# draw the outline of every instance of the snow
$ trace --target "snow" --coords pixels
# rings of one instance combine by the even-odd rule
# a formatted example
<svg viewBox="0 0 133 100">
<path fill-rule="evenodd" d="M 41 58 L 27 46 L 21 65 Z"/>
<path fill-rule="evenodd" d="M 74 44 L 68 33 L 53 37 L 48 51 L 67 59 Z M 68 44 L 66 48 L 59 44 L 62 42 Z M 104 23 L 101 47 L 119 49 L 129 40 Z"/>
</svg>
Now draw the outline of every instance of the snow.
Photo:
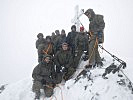
<svg viewBox="0 0 133 100">
<path fill-rule="evenodd" d="M 131 94 L 131 90 L 129 90 L 126 86 L 122 86 L 117 83 L 118 79 L 119 80 L 123 78 L 119 78 L 117 74 L 111 74 L 107 75 L 108 77 L 109 78 L 105 80 L 100 76 L 104 73 L 104 69 L 101 69 L 97 68 L 89 71 L 88 73 L 87 71 L 87 76 L 80 76 L 81 78 L 75 83 L 74 84 L 75 80 L 73 79 L 68 80 L 64 85 L 59 84 L 54 90 L 54 94 L 53 97 L 49 98 L 45 98 L 44 100 L 133 100 L 133 94 Z M 34 98 L 34 94 L 31 89 L 32 87 L 32 78 L 26 78 L 28 79 L 24 79 L 16 83 L 7 85 L 5 90 L 0 94 L 0 100 L 33 100 Z M 107 54 L 102 54 L 104 57 L 106 61 L 103 62 L 105 67 L 109 66 L 112 62 L 112 61 L 111 57 L 106 55 Z M 87 78 L 88 74 L 92 80 L 90 80 Z M 41 100 L 43 100 L 43 98 L 44 96 L 42 92 Z M 91 75 L 90 76 L 90 71 L 91 73 Z"/>
</svg>

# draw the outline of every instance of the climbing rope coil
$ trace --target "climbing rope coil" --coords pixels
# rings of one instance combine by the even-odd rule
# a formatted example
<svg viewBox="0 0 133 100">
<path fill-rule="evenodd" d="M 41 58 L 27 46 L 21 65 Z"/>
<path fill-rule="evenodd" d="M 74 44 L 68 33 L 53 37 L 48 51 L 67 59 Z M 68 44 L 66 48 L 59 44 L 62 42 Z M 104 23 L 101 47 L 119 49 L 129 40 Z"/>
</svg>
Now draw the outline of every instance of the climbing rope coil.
<svg viewBox="0 0 133 100">
<path fill-rule="evenodd" d="M 63 93 L 62 89 L 59 85 L 58 83 L 55 87 L 52 87 L 48 85 L 44 85 L 47 87 L 53 89 L 56 87 L 58 87 L 61 91 L 61 100 L 65 100 L 63 98 Z M 57 97 L 54 95 L 53 94 L 50 98 L 50 100 L 52 100 L 54 98 L 57 100 Z M 42 99 L 45 100 L 45 97 Z"/>
</svg>

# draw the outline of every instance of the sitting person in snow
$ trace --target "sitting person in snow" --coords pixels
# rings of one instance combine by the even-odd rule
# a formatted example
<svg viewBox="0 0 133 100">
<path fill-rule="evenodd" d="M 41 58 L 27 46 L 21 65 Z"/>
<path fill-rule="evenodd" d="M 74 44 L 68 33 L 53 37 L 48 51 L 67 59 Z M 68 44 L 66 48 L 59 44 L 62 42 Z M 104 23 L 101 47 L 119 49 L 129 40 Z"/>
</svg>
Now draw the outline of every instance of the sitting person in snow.
<svg viewBox="0 0 133 100">
<path fill-rule="evenodd" d="M 63 43 L 62 45 L 62 49 L 56 53 L 55 57 L 54 61 L 55 59 L 56 69 L 57 77 L 59 81 L 59 84 L 62 80 L 62 77 L 66 82 L 74 72 L 74 68 L 72 67 L 73 61 L 73 59 L 71 51 L 70 51 L 67 43 Z"/>
<path fill-rule="evenodd" d="M 51 56 L 50 55 L 46 55 L 42 58 L 44 59 L 34 68 L 32 75 L 33 79 L 34 79 L 33 84 L 32 91 L 35 92 L 35 99 L 39 99 L 40 97 L 40 89 L 44 89 L 45 95 L 47 97 L 51 97 L 53 94 L 53 89 L 56 83 L 55 82 L 55 78 L 54 80 L 55 75 L 55 71 L 54 64 L 51 59 Z"/>
</svg>

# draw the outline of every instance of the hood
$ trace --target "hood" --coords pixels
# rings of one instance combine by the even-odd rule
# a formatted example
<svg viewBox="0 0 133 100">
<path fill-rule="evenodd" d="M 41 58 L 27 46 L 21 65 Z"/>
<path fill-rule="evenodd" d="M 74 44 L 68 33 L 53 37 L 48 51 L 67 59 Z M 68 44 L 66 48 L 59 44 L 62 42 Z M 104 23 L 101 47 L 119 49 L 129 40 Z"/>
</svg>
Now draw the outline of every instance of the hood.
<svg viewBox="0 0 133 100">
<path fill-rule="evenodd" d="M 91 14 L 91 18 L 93 18 L 95 15 L 95 11 L 94 13 L 93 9 L 89 9 L 84 13 L 86 14 L 87 13 Z"/>
</svg>

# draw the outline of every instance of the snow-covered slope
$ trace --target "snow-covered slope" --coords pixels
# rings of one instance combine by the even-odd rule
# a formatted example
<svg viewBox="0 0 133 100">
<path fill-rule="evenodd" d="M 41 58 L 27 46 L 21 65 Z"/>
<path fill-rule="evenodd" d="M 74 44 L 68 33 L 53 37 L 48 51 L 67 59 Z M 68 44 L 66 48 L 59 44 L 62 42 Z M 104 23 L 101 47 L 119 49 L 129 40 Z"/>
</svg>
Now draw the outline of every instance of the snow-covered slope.
<svg viewBox="0 0 133 100">
<path fill-rule="evenodd" d="M 52 98 L 46 98 L 44 99 L 42 94 L 42 100 L 133 100 L 133 94 L 131 94 L 131 92 L 126 86 L 122 86 L 117 83 L 118 79 L 119 81 L 120 79 L 117 74 L 112 74 L 108 75 L 108 79 L 104 79 L 100 76 L 105 72 L 103 71 L 105 70 L 96 68 L 88 72 L 86 76 L 82 76 L 77 80 L 76 84 L 74 79 L 71 79 L 64 84 L 66 85 L 60 85 L 54 89 L 54 94 Z M 16 83 L 8 85 L 4 91 L 0 94 L 0 100 L 33 100 L 34 96 L 34 94 L 31 90 L 32 84 L 32 80 L 31 78 L 27 78 Z M 108 57 L 105 57 L 106 61 L 104 61 L 104 67 L 107 67 L 112 61 L 113 60 Z M 90 79 L 88 77 L 90 74 Z M 91 72 L 91 76 L 90 73 Z"/>
</svg>

